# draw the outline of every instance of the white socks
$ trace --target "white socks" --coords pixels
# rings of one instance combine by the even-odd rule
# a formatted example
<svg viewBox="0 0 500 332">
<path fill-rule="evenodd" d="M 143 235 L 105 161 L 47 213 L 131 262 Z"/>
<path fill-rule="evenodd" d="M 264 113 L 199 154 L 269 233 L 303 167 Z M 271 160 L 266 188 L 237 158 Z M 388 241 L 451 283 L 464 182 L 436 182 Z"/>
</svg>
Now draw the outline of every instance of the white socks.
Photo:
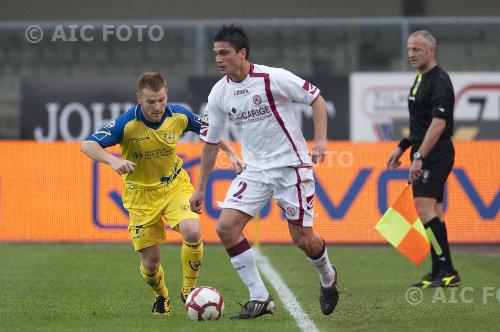
<svg viewBox="0 0 500 332">
<path fill-rule="evenodd" d="M 258 300 L 263 301 L 267 300 L 269 294 L 263 282 L 259 272 L 257 268 L 255 257 L 252 248 L 250 248 L 235 256 L 231 256 L 231 262 L 243 281 L 249 289 L 250 295 L 250 300 Z"/>
<path fill-rule="evenodd" d="M 319 273 L 322 287 L 331 287 L 336 279 L 336 274 L 332 267 L 328 257 L 326 246 L 325 245 L 323 254 L 319 258 L 315 259 L 308 257 L 309 260 Z"/>
</svg>

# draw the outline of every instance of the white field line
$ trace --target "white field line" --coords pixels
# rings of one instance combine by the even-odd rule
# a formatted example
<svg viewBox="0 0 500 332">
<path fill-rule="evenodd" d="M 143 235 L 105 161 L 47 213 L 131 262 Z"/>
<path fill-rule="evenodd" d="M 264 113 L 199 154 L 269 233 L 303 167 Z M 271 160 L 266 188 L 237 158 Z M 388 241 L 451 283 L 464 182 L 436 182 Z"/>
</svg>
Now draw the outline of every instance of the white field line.
<svg viewBox="0 0 500 332">
<path fill-rule="evenodd" d="M 266 278 L 276 291 L 286 309 L 287 309 L 296 322 L 300 329 L 305 332 L 318 332 L 318 329 L 313 322 L 303 310 L 300 305 L 295 296 L 282 279 L 277 271 L 272 266 L 267 258 L 259 249 L 254 247 L 254 251 L 258 267 L 262 272 L 263 276 Z"/>
</svg>

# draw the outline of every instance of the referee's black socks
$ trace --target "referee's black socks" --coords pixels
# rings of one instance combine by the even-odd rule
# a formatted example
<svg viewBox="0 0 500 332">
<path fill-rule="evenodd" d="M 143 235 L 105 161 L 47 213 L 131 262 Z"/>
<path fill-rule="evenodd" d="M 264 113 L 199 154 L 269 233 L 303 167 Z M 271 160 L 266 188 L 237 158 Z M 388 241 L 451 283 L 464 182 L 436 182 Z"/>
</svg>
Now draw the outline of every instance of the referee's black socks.
<svg viewBox="0 0 500 332">
<path fill-rule="evenodd" d="M 435 277 L 439 271 L 443 270 L 450 273 L 454 273 L 455 271 L 453 267 L 448 241 L 446 227 L 444 223 L 440 221 L 439 217 L 436 216 L 427 223 L 425 225 L 426 231 L 428 236 L 431 243 L 432 272 L 432 276 Z"/>
</svg>

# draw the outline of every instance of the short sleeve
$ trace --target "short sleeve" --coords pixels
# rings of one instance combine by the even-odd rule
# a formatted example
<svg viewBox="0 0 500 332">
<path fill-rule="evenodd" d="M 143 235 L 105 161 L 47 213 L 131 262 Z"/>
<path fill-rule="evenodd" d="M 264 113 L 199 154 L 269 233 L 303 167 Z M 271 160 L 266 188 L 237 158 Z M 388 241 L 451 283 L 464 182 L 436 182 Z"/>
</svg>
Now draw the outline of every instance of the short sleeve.
<svg viewBox="0 0 500 332">
<path fill-rule="evenodd" d="M 312 105 L 319 95 L 321 91 L 316 86 L 303 79 L 284 69 L 278 69 L 271 74 L 271 89 L 276 89 L 279 94 L 290 99 L 295 102 L 308 105 Z"/>
<path fill-rule="evenodd" d="M 187 119 L 187 123 L 184 132 L 186 132 L 190 131 L 195 133 L 198 134 L 200 133 L 201 125 L 201 118 L 184 107 L 176 104 L 172 104 L 171 107 L 172 113 L 184 114 L 185 115 Z"/>
<path fill-rule="evenodd" d="M 92 141 L 98 143 L 101 147 L 105 148 L 113 146 L 122 142 L 125 125 L 134 118 L 134 109 L 132 108 L 124 114 L 120 116 L 95 132 L 89 135 L 84 141 Z"/>
<path fill-rule="evenodd" d="M 212 144 L 219 144 L 222 138 L 227 115 L 223 108 L 218 104 L 216 96 L 216 92 L 212 91 L 209 96 L 207 105 L 205 111 L 201 120 L 200 139 L 207 143 Z"/>
<path fill-rule="evenodd" d="M 454 94 L 453 89 L 450 83 L 443 79 L 437 79 L 434 83 L 432 89 L 430 102 L 431 102 L 432 117 L 444 119 L 448 119 L 452 113 L 454 105 Z"/>
</svg>

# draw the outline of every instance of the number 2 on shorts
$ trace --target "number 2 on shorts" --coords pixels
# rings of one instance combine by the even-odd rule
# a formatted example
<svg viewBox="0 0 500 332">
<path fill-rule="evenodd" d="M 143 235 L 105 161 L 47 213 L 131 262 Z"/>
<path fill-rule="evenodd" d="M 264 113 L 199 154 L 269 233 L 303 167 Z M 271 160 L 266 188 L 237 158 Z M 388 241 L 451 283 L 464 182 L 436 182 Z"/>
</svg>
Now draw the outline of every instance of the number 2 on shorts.
<svg viewBox="0 0 500 332">
<path fill-rule="evenodd" d="M 238 191 L 232 196 L 234 197 L 241 200 L 242 198 L 242 193 L 246 190 L 247 186 L 247 183 L 242 181 L 241 181 L 237 184 L 241 187 L 239 191 Z"/>
</svg>

